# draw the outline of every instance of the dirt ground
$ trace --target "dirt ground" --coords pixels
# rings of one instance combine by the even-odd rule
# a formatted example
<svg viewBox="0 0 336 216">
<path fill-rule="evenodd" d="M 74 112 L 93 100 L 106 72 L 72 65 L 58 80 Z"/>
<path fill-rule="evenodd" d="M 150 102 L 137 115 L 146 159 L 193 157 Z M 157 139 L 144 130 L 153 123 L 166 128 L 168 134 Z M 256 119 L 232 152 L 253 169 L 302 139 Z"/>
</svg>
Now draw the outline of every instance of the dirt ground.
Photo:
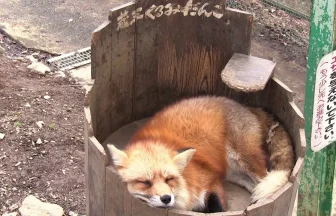
<svg viewBox="0 0 336 216">
<path fill-rule="evenodd" d="M 0 214 L 15 211 L 22 201 L 28 194 L 32 194 L 45 201 L 58 204 L 63 207 L 67 216 L 70 211 L 85 215 L 84 170 L 83 112 L 84 90 L 70 77 L 57 77 L 52 73 L 41 76 L 26 68 L 31 62 L 24 57 L 33 54 L 34 50 L 26 50 L 0 33 L 0 133 L 5 134 L 4 140 L 0 140 Z M 294 18 L 281 11 L 260 5 L 259 1 L 241 1 L 241 8 L 256 13 L 251 54 L 257 56 L 277 61 L 275 75 L 288 85 L 295 92 L 295 101 L 303 111 L 307 51 L 309 27 L 308 22 Z M 42 61 L 49 57 L 49 54 L 40 53 L 35 55 Z M 40 129 L 37 122 L 43 121 L 44 125 Z M 1 47 L 6 48 L 2 55 Z"/>
<path fill-rule="evenodd" d="M 23 57 L 32 54 L 32 50 L 25 53 L 25 49 L 12 43 L 1 34 L 2 42 L 1 46 L 7 49 L 4 54 L 0 56 L 0 133 L 5 134 L 4 140 L 0 140 L 0 214 L 9 211 L 14 211 L 28 194 L 32 194 L 43 200 L 60 205 L 68 212 L 73 211 L 85 215 L 84 177 L 83 111 L 84 90 L 68 78 L 57 78 L 52 74 L 42 76 L 30 71 L 27 67 L 31 61 Z M 44 125 L 40 129 L 37 122 L 43 121 Z M 38 56 L 43 60 L 46 55 L 42 54 Z"/>
</svg>

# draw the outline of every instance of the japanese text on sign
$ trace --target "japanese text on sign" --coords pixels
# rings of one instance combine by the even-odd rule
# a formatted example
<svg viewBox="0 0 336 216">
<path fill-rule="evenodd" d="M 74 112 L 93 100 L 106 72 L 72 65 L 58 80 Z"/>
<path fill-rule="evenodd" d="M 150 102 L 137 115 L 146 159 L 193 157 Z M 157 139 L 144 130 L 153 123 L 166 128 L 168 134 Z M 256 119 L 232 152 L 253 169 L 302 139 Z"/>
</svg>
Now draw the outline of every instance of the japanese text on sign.
<svg viewBox="0 0 336 216">
<path fill-rule="evenodd" d="M 336 88 L 336 50 L 332 53 L 327 55 L 320 61 L 316 74 L 316 78 L 314 100 L 313 119 L 312 126 L 311 147 L 314 152 L 319 151 L 333 142 L 336 141 Z"/>
<path fill-rule="evenodd" d="M 117 30 L 123 29 L 128 27 L 134 24 L 136 20 L 139 20 L 147 18 L 154 20 L 164 15 L 169 16 L 181 13 L 185 16 L 201 16 L 210 17 L 212 16 L 218 19 L 222 18 L 224 16 L 222 6 L 216 4 L 211 12 L 208 8 L 210 3 L 204 3 L 202 6 L 200 2 L 195 4 L 194 5 L 193 0 L 189 0 L 185 6 L 180 6 L 182 5 L 168 3 L 167 5 L 158 5 L 160 6 L 153 5 L 149 8 L 145 10 L 141 7 L 140 7 L 135 10 L 131 12 L 127 10 L 122 11 L 119 17 L 117 18 L 118 24 Z"/>
</svg>

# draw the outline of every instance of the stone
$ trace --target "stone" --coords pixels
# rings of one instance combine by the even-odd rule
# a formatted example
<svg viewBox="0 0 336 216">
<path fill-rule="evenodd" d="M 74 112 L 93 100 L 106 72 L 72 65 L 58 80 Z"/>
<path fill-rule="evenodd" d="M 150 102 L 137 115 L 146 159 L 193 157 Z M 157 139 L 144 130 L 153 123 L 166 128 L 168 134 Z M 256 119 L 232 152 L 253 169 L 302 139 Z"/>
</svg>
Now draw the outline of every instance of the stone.
<svg viewBox="0 0 336 216">
<path fill-rule="evenodd" d="M 28 108 L 32 106 L 28 103 L 27 103 L 23 106 Z"/>
<path fill-rule="evenodd" d="M 26 57 L 28 59 L 32 62 L 38 62 L 38 58 L 37 60 L 33 55 L 30 55 Z"/>
<path fill-rule="evenodd" d="M 39 137 L 38 140 L 37 139 L 36 144 L 42 144 L 42 141 Z"/>
<path fill-rule="evenodd" d="M 71 211 L 69 211 L 68 215 L 71 216 L 77 216 L 79 215 L 75 212 Z"/>
<path fill-rule="evenodd" d="M 44 123 L 43 121 L 37 121 L 36 123 L 40 130 L 42 127 L 43 127 Z"/>
<path fill-rule="evenodd" d="M 61 71 L 57 71 L 55 74 L 56 77 L 60 77 L 65 78 L 66 76 L 66 74 L 65 73 Z"/>
<path fill-rule="evenodd" d="M 32 195 L 29 195 L 29 196 L 25 198 L 20 208 L 19 209 L 21 216 L 63 216 L 64 212 L 63 208 L 58 205 L 44 202 L 41 201 Z"/>
<path fill-rule="evenodd" d="M 4 139 L 5 135 L 4 133 L 0 133 L 0 140 Z"/>
<path fill-rule="evenodd" d="M 27 68 L 32 70 L 38 73 L 43 75 L 47 72 L 51 72 L 50 68 L 42 63 L 40 62 L 32 62 L 31 64 L 27 66 Z"/>
</svg>

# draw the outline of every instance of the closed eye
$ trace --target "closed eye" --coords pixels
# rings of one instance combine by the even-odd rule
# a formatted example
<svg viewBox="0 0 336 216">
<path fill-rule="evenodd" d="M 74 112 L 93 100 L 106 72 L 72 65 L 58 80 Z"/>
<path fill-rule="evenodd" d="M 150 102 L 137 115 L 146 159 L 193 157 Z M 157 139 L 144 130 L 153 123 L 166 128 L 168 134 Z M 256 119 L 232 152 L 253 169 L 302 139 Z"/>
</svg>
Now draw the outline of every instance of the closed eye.
<svg viewBox="0 0 336 216">
<path fill-rule="evenodd" d="M 137 180 L 136 182 L 144 185 L 149 188 L 150 187 L 152 186 L 152 182 L 148 180 Z"/>
<path fill-rule="evenodd" d="M 172 176 L 168 176 L 170 177 L 167 177 L 165 181 L 167 182 L 165 183 L 167 183 L 174 180 L 175 178 Z"/>
</svg>

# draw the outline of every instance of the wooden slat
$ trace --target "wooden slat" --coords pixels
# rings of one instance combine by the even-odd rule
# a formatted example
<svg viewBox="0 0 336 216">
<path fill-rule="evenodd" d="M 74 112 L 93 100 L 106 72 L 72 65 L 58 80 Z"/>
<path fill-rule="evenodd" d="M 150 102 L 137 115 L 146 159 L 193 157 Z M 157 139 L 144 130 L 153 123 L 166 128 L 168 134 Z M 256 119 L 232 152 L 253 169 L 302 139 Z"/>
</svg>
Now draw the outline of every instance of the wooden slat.
<svg viewBox="0 0 336 216">
<path fill-rule="evenodd" d="M 274 200 L 272 199 L 268 199 L 263 202 L 258 202 L 250 206 L 246 209 L 246 215 L 249 216 L 268 216 L 272 215 L 274 203 Z"/>
<path fill-rule="evenodd" d="M 91 44 L 91 62 L 92 60 L 91 69 L 91 78 L 94 79 L 96 78 L 96 72 L 102 70 L 104 65 L 101 65 L 102 60 L 101 53 L 105 53 L 107 50 L 107 55 L 109 50 L 105 48 L 108 47 L 109 43 L 108 37 L 110 37 L 108 25 L 110 25 L 110 22 L 106 21 L 105 22 L 101 24 L 98 28 L 95 29 L 92 35 Z M 107 64 L 109 63 L 108 61 Z"/>
<path fill-rule="evenodd" d="M 125 11 L 132 11 L 135 7 L 135 3 L 129 3 L 110 11 L 110 21 L 105 22 L 102 26 L 95 31 L 92 37 L 92 51 L 93 53 L 92 66 L 95 73 L 95 82 L 91 94 L 91 106 L 94 134 L 101 143 L 107 138 L 109 134 L 123 125 L 131 122 L 132 108 L 133 86 L 134 58 L 134 53 L 135 45 L 134 41 L 135 35 L 135 25 L 122 30 L 118 29 L 118 24 L 117 20 L 121 13 Z"/>
<path fill-rule="evenodd" d="M 305 142 L 304 135 L 303 137 L 301 131 L 304 127 L 304 120 L 302 115 L 293 102 L 293 94 L 291 90 L 284 84 L 278 79 L 273 77 L 270 87 L 268 100 L 267 107 L 273 113 L 280 119 L 282 124 L 284 125 L 291 137 L 294 143 L 295 151 L 299 154 L 295 156 L 297 158 L 301 155 L 303 150 L 302 147 Z"/>
<path fill-rule="evenodd" d="M 301 157 L 299 157 L 298 160 L 297 160 L 292 172 L 291 176 L 290 176 L 289 180 L 294 183 L 296 181 L 297 181 L 298 178 L 301 173 L 303 167 L 304 159 Z"/>
<path fill-rule="evenodd" d="M 299 178 L 296 177 L 293 183 L 293 189 L 292 194 L 290 199 L 289 208 L 288 206 L 289 211 L 288 209 L 288 214 L 286 215 L 291 216 L 292 216 L 293 211 L 295 203 L 297 199 L 298 190 L 299 184 Z M 301 173 L 301 170 L 300 171 Z"/>
<path fill-rule="evenodd" d="M 243 211 L 230 211 L 230 212 L 214 213 L 209 214 L 209 215 L 214 216 L 245 216 L 245 212 Z"/>
<path fill-rule="evenodd" d="M 112 49 L 113 51 L 110 57 L 112 62 L 112 73 L 110 79 L 110 85 L 112 85 L 112 93 L 110 98 L 108 99 L 112 101 L 111 107 L 108 108 L 111 110 L 110 119 L 112 122 L 111 128 L 111 132 L 116 130 L 132 121 L 132 113 L 133 105 L 132 107 L 133 99 L 133 85 L 135 48 L 135 25 L 129 27 L 129 28 L 118 30 L 118 22 L 112 22 Z M 120 16 L 121 12 L 126 10 L 131 11 L 135 9 L 135 3 L 131 2 L 123 5 L 115 9 L 110 11 L 110 19 L 115 20 Z"/>
<path fill-rule="evenodd" d="M 271 199 L 274 199 L 274 203 L 272 215 L 270 216 L 283 216 L 288 214 L 290 202 L 293 190 L 293 184 L 290 182 L 289 182 L 271 197 Z"/>
<path fill-rule="evenodd" d="M 124 185 L 119 178 L 114 172 L 112 167 L 107 165 L 106 170 L 106 182 L 105 203 L 107 204 L 105 208 L 105 212 L 104 216 L 117 216 L 122 215 L 127 216 L 131 216 L 130 209 L 131 211 L 131 201 L 128 195 L 128 191 L 126 190 Z"/>
<path fill-rule="evenodd" d="M 167 214 L 167 210 L 163 209 L 154 208 L 149 206 L 146 204 L 142 203 L 138 200 L 134 198 L 132 198 L 132 216 L 166 216 Z"/>
<path fill-rule="evenodd" d="M 229 86 L 229 87 L 238 91 L 249 92 L 254 92 L 259 91 L 264 89 L 267 83 L 273 74 L 275 63 L 269 60 L 259 58 L 248 55 L 237 53 L 235 53 L 229 61 L 225 67 L 221 74 L 222 81 Z"/>
<path fill-rule="evenodd" d="M 224 18 L 227 29 L 224 36 L 226 41 L 231 42 L 230 46 L 225 47 L 230 49 L 230 57 L 235 53 L 239 53 L 248 55 L 250 54 L 251 40 L 252 35 L 253 15 L 247 12 L 235 9 L 227 8 L 225 14 L 226 17 Z M 229 59 L 227 59 L 226 64 Z"/>
<path fill-rule="evenodd" d="M 304 156 L 305 150 L 305 141 L 306 143 L 304 132 L 304 121 L 303 116 L 293 101 L 293 95 L 291 90 L 279 80 L 274 77 L 271 82 L 270 92 L 270 96 L 268 102 L 268 107 L 282 122 L 285 126 L 291 137 L 294 143 L 295 150 L 297 162 L 292 174 L 299 175 L 301 167 L 299 159 L 301 160 L 300 157 Z M 283 193 L 279 198 L 275 198 L 274 207 L 272 216 L 285 215 L 292 211 L 294 205 L 296 194 L 297 186 L 297 182 L 291 183 L 290 181 L 286 186 L 288 189 L 283 188 Z M 280 191 L 272 197 L 275 197 L 280 194 L 281 190 Z M 290 180 L 293 180 L 292 176 Z"/>
<path fill-rule="evenodd" d="M 104 215 L 105 201 L 104 203 L 105 183 L 105 167 L 107 163 L 107 158 L 103 148 L 97 140 L 93 137 L 89 137 L 88 140 L 87 152 L 88 150 L 87 159 L 87 170 L 86 177 L 87 175 L 86 189 L 88 192 L 89 197 L 88 198 L 88 207 L 90 216 L 99 216 Z"/>
<path fill-rule="evenodd" d="M 89 179 L 89 169 L 88 171 L 89 163 L 89 137 L 93 136 L 93 132 L 91 122 L 91 115 L 89 107 L 84 107 L 84 135 L 85 153 L 85 181 L 88 185 Z M 87 185 L 85 190 L 86 194 L 86 213 L 90 215 L 90 195 L 89 188 Z"/>
<path fill-rule="evenodd" d="M 300 177 L 303 167 L 304 163 L 304 158 L 300 157 L 299 157 L 293 170 L 289 180 L 293 183 L 293 191 L 291 196 L 291 200 L 290 200 L 288 216 L 292 216 L 292 214 L 296 200 L 297 200 L 298 189 L 299 185 Z"/>
<path fill-rule="evenodd" d="M 86 136 L 89 137 L 93 136 L 92 121 L 90 108 L 88 107 L 84 107 L 84 116 L 85 132 L 87 133 Z"/>
<path fill-rule="evenodd" d="M 173 209 L 171 210 L 169 210 L 167 216 L 204 216 L 207 214 L 195 212 L 190 211 L 186 211 Z"/>
<path fill-rule="evenodd" d="M 300 157 L 305 157 L 306 152 L 307 148 L 306 143 L 307 142 L 306 139 L 305 130 L 304 128 L 300 128 L 299 131 L 300 137 L 300 141 L 301 139 L 300 143 L 295 143 L 295 145 L 296 159 L 298 159 Z"/>
<path fill-rule="evenodd" d="M 90 132 L 90 123 L 88 122 L 91 122 L 91 115 L 88 115 L 89 109 L 90 108 L 86 107 L 84 109 L 84 134 L 85 160 L 85 179 L 86 185 L 85 189 L 86 203 L 86 214 L 90 215 L 91 214 L 90 205 L 90 195 L 88 183 L 89 183 L 89 169 L 88 171 L 89 163 L 89 148 L 88 150 L 89 144 L 89 137 L 93 135 L 90 134 L 93 134 L 93 131 Z"/>
<path fill-rule="evenodd" d="M 99 27 L 95 30 L 92 36 L 91 45 L 92 58 L 91 62 L 92 68 L 92 77 L 96 79 L 90 93 L 90 105 L 92 120 L 92 125 L 95 136 L 101 143 L 107 135 L 111 132 L 111 125 L 110 121 L 105 121 L 109 116 L 109 108 L 112 102 L 109 100 L 111 91 L 108 82 L 110 76 L 112 65 L 112 60 L 107 56 L 111 56 L 111 38 L 112 30 L 110 22 L 106 21 Z"/>
</svg>

